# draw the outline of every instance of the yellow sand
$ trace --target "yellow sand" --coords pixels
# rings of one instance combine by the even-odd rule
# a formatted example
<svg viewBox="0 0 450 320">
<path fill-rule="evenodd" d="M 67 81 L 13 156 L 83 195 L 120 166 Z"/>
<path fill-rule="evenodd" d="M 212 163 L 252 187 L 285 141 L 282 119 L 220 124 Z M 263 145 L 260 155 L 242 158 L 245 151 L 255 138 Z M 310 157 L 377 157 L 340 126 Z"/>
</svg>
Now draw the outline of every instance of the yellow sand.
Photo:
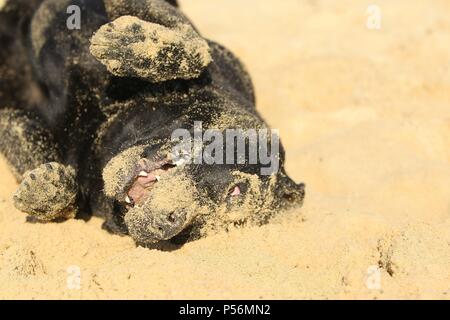
<svg viewBox="0 0 450 320">
<path fill-rule="evenodd" d="M 307 184 L 307 195 L 304 208 L 287 214 L 271 225 L 235 231 L 194 242 L 172 252 L 152 251 L 135 247 L 128 237 L 112 236 L 101 229 L 101 220 L 77 221 L 46 225 L 26 224 L 24 215 L 13 209 L 11 197 L 16 185 L 4 162 L 1 162 L 0 205 L 0 298 L 379 298 L 450 298 L 450 22 L 448 15 L 450 4 L 447 0 L 393 0 L 377 1 L 382 11 L 382 30 L 366 29 L 367 1 L 229 0 L 183 0 L 184 9 L 204 34 L 228 46 L 246 63 L 255 81 L 259 108 L 272 127 L 280 129 L 287 151 L 289 174 Z M 76 278 L 77 267 L 81 272 L 80 290 Z"/>
</svg>

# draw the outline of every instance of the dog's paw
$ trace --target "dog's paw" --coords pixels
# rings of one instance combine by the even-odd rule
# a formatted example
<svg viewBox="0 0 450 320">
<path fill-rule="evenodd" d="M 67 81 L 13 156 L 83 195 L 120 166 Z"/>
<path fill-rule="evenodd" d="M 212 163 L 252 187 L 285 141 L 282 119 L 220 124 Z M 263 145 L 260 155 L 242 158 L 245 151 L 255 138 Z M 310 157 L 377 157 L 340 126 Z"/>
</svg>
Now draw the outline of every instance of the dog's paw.
<svg viewBox="0 0 450 320">
<path fill-rule="evenodd" d="M 138 77 L 154 83 L 177 79 L 191 79 L 199 77 L 212 60 L 208 43 L 189 25 L 184 24 L 172 29 L 161 25 L 144 21 L 132 16 L 122 16 L 114 21 L 101 27 L 91 39 L 90 51 L 112 74 L 122 77 Z"/>
<path fill-rule="evenodd" d="M 33 170 L 26 172 L 20 185 L 13 197 L 15 207 L 20 210 L 41 221 L 51 221 L 60 218 L 71 218 L 75 216 L 76 212 L 76 200 L 78 189 L 75 176 L 75 171 L 72 167 L 63 165 L 55 162 L 51 162 L 42 165 Z"/>
</svg>

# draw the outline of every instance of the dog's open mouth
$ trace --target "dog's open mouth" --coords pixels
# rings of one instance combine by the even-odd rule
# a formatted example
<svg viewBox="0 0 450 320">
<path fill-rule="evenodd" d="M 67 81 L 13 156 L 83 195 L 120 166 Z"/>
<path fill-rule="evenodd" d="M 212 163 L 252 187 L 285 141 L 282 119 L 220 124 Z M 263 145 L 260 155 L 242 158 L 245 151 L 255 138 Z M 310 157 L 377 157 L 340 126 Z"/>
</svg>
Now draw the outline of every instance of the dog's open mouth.
<svg viewBox="0 0 450 320">
<path fill-rule="evenodd" d="M 130 178 L 127 184 L 128 186 L 125 197 L 125 201 L 128 205 L 135 206 L 145 203 L 149 196 L 152 189 L 157 182 L 165 176 L 170 173 L 171 170 L 177 166 L 170 160 L 163 160 L 155 162 L 152 162 L 144 158 L 139 161 L 134 172 L 135 172 Z"/>
</svg>

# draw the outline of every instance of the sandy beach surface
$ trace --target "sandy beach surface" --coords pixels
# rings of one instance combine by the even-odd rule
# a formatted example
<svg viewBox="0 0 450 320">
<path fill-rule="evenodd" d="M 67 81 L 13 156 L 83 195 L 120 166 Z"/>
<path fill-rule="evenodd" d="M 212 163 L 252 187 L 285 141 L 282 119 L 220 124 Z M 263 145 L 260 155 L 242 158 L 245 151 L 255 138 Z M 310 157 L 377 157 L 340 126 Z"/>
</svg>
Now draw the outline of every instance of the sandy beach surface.
<svg viewBox="0 0 450 320">
<path fill-rule="evenodd" d="M 58 298 L 79 299 L 136 298 L 241 299 L 361 298 L 378 299 L 405 298 L 450 298 L 450 19 L 450 2 L 445 0 L 376 0 L 381 16 L 381 29 L 367 28 L 367 8 L 374 1 L 276 0 L 181 0 L 182 7 L 204 35 L 227 46 L 241 58 L 251 73 L 256 88 L 259 110 L 272 127 L 279 129 L 287 152 L 287 171 L 298 182 L 306 182 L 307 192 L 304 208 L 282 214 L 270 224 L 260 228 L 243 228 L 190 243 L 175 251 L 167 252 L 137 248 L 130 238 L 110 234 L 101 228 L 102 219 L 73 220 L 62 223 L 36 224 L 26 223 L 25 215 L 14 209 L 11 197 L 17 186 L 4 161 L 0 160 L 0 298 Z"/>
</svg>

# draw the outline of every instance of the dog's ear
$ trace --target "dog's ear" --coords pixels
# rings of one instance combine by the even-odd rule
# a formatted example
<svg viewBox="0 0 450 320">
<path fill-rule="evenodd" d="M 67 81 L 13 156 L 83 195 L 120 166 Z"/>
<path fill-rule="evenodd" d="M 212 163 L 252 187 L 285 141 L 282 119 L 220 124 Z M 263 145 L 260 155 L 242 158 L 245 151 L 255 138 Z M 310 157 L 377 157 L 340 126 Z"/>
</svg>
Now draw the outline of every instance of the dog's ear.
<svg viewBox="0 0 450 320">
<path fill-rule="evenodd" d="M 297 184 L 283 172 L 278 175 L 278 179 L 275 191 L 276 197 L 276 201 L 275 205 L 280 208 L 284 208 L 296 206 L 302 206 L 305 195 L 305 185 L 302 183 Z"/>
<path fill-rule="evenodd" d="M 120 77 L 136 77 L 154 83 L 164 82 L 170 80 L 181 79 L 185 80 L 198 78 L 210 63 L 212 59 L 208 42 L 199 35 L 190 24 L 179 24 L 174 27 L 170 27 L 145 21 L 133 16 L 121 16 L 112 22 L 102 26 L 91 39 L 91 44 L 90 48 L 91 54 L 105 66 L 109 72 Z"/>
<path fill-rule="evenodd" d="M 176 7 L 178 7 L 178 1 L 176 0 L 166 0 L 167 2 Z"/>
</svg>

